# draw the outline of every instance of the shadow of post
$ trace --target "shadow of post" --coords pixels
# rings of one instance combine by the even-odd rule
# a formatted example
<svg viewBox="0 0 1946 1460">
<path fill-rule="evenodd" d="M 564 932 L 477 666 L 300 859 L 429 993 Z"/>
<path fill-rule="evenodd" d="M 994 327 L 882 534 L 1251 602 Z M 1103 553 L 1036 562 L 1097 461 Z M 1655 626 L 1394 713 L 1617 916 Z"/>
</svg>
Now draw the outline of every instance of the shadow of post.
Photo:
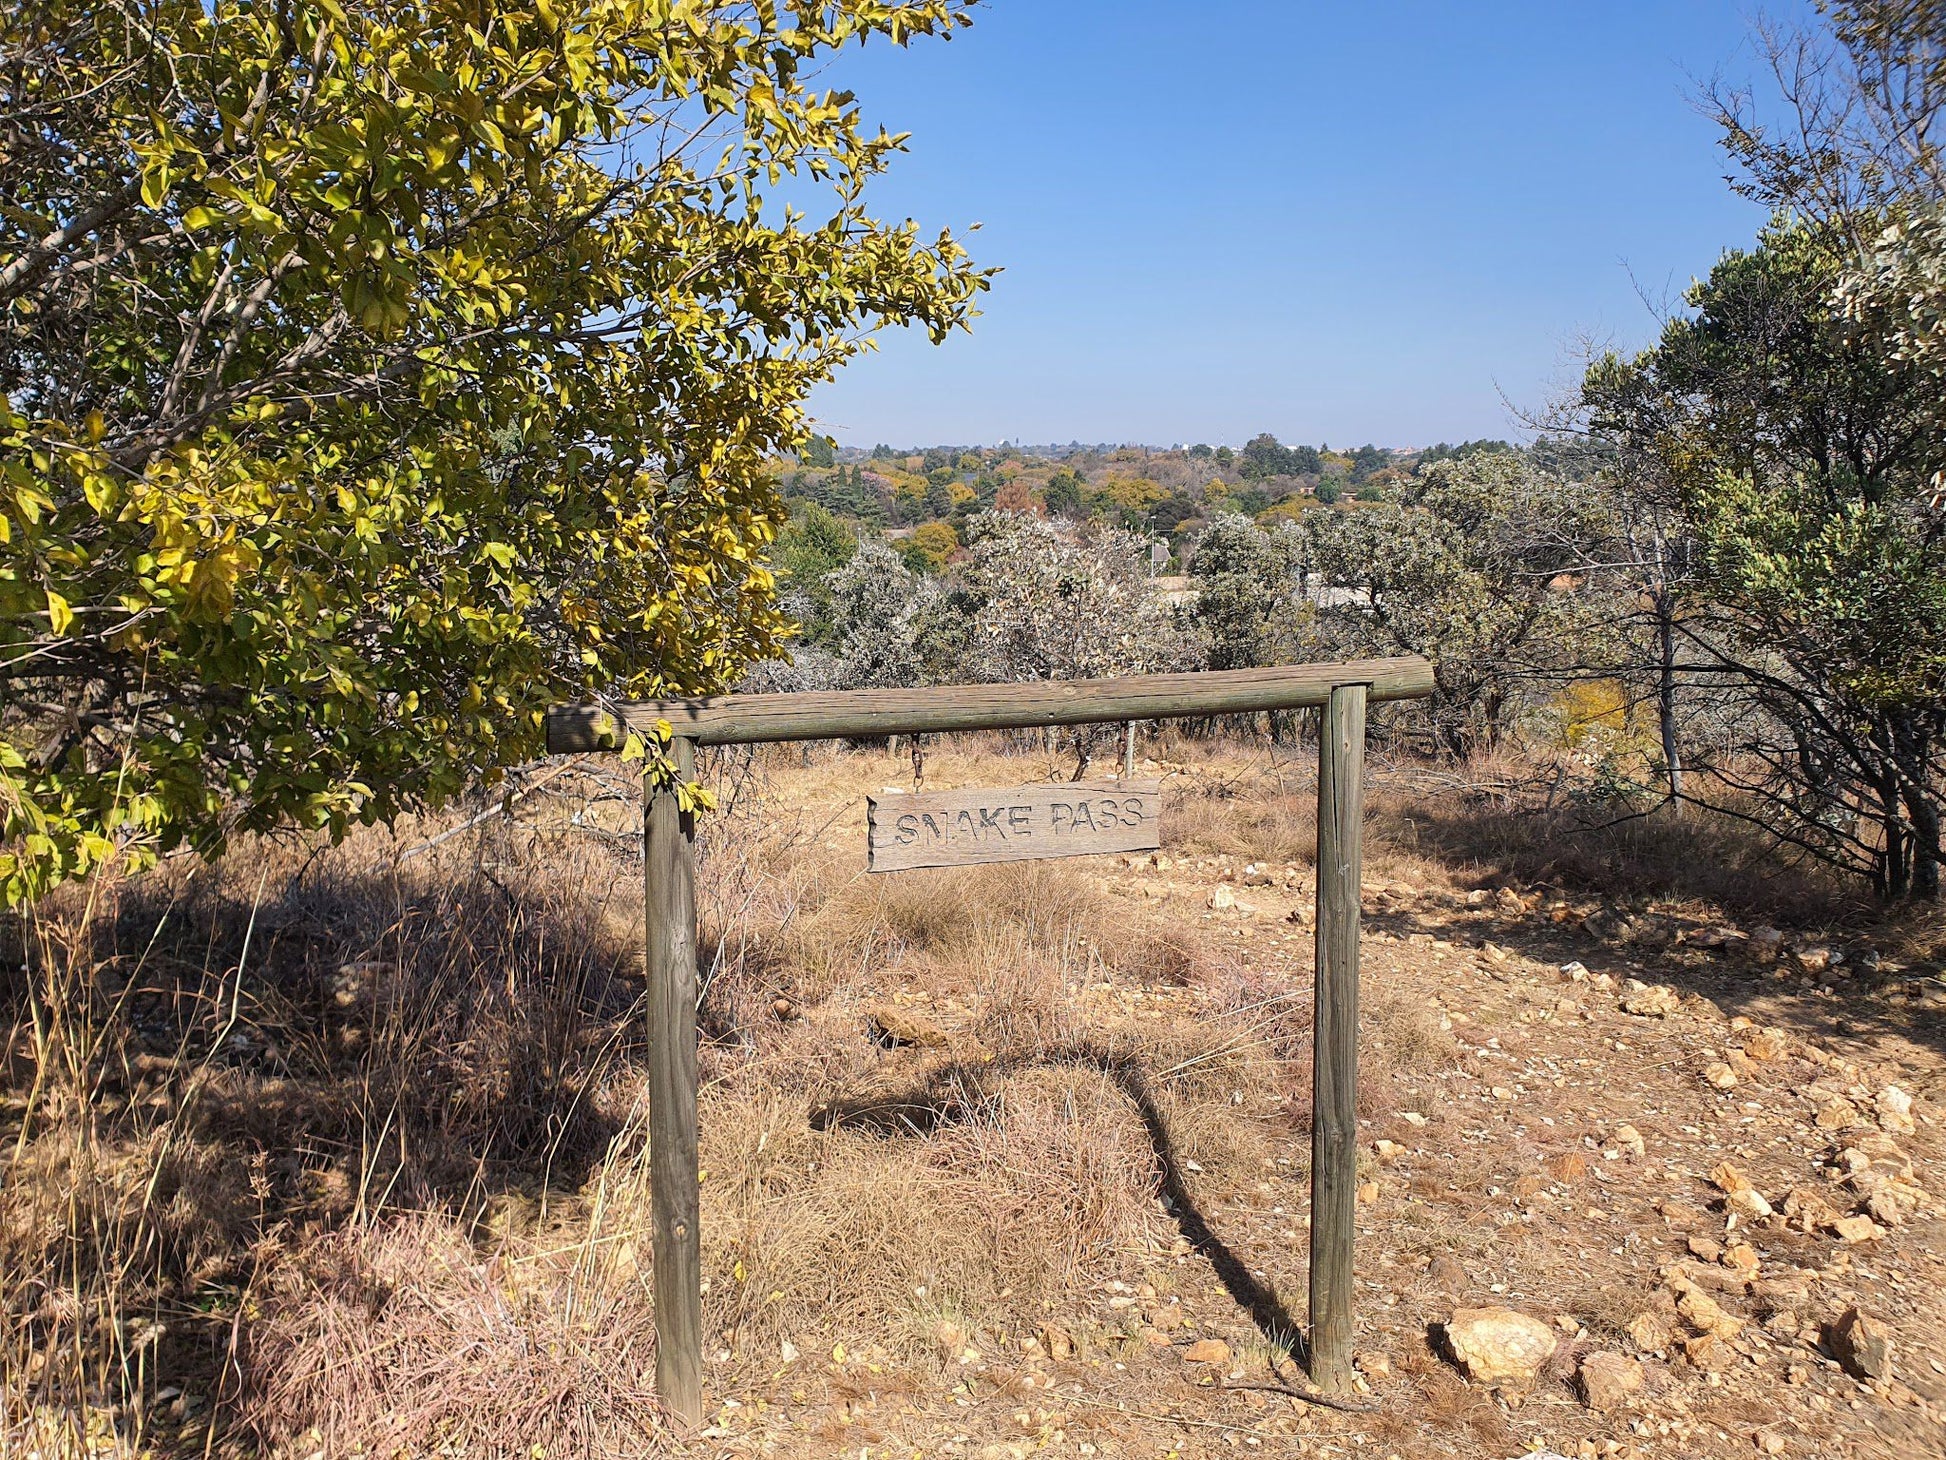
<svg viewBox="0 0 1946 1460">
<path fill-rule="evenodd" d="M 1091 1070 L 1110 1079 L 1133 1106 L 1144 1126 L 1157 1174 L 1159 1190 L 1184 1239 L 1205 1259 L 1234 1302 L 1246 1312 L 1266 1339 L 1303 1364 L 1308 1361 L 1302 1330 L 1290 1313 L 1274 1284 L 1262 1279 L 1217 1235 L 1190 1193 L 1163 1114 L 1140 1067 L 1134 1061 L 1087 1044 L 1060 1046 L 1029 1057 L 999 1059 L 985 1064 L 956 1063 L 937 1070 L 915 1089 L 895 1094 L 833 1101 L 811 1113 L 813 1129 L 856 1129 L 887 1138 L 924 1137 L 945 1126 L 973 1120 L 984 1087 L 1019 1071 L 1040 1066 L 1063 1066 Z"/>
</svg>

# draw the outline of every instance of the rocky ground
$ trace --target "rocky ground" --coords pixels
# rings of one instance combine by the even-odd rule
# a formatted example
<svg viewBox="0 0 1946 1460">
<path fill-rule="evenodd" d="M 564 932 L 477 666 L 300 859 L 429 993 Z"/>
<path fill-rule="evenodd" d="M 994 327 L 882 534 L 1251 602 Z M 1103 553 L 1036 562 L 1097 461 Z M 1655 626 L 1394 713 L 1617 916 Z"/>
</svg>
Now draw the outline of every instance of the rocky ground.
<svg viewBox="0 0 1946 1460">
<path fill-rule="evenodd" d="M 1681 899 L 1615 901 L 1379 852 L 1365 890 L 1364 983 L 1368 1022 L 1423 1020 L 1421 1057 L 1375 1061 L 1361 1103 L 1356 1389 L 1331 1406 L 1314 1401 L 1296 1363 L 1266 1336 L 1286 1313 L 1302 1316 L 1307 1202 L 1306 1073 L 1279 1088 L 1234 1090 L 1235 1122 L 1251 1122 L 1254 1169 L 1198 1162 L 1194 1135 L 1158 1147 L 1165 1167 L 1155 1223 L 1028 1324 L 955 1313 L 931 1325 L 937 1361 L 914 1365 L 898 1344 L 786 1338 L 755 1380 L 724 1351 L 700 1452 L 874 1456 L 1185 1455 L 1558 1456 L 1921 1456 L 1946 1453 L 1946 1230 L 1939 1194 L 1940 988 L 1862 942 L 1738 924 Z M 1065 987 L 1067 1027 L 1168 1030 L 1224 1020 L 1250 1038 L 1258 1009 L 1303 1003 L 1310 978 L 1310 868 L 1301 860 L 1253 862 L 1204 848 L 1194 835 L 1163 853 L 1075 863 L 1130 920 L 1191 929 L 1230 969 L 1228 980 L 1079 977 Z M 834 996 L 832 1026 L 873 1040 L 877 1087 L 908 1085 L 963 1047 L 980 1016 L 978 982 L 906 977 L 893 965 Z M 834 851 L 857 838 L 843 819 L 823 828 Z"/>
</svg>

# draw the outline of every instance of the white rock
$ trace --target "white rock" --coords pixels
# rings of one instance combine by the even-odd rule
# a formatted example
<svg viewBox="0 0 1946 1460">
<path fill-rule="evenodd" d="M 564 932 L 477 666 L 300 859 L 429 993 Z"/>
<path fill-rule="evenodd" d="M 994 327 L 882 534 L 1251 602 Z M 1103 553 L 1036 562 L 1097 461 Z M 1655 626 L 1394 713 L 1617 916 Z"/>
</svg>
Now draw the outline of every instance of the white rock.
<svg viewBox="0 0 1946 1460">
<path fill-rule="evenodd" d="M 1620 1002 L 1623 1011 L 1641 1017 L 1666 1018 L 1680 1009 L 1680 999 L 1675 990 L 1665 985 L 1654 985 L 1631 979 Z"/>
<path fill-rule="evenodd" d="M 1879 1123 L 1886 1132 L 1906 1134 L 1915 1133 L 1916 1127 L 1912 1111 L 1912 1097 L 1896 1085 L 1888 1085 L 1879 1092 L 1875 1102 Z"/>
<path fill-rule="evenodd" d="M 1555 1351 L 1559 1340 L 1547 1323 L 1505 1307 L 1459 1308 L 1443 1326 L 1444 1337 L 1455 1361 L 1471 1380 L 1481 1383 L 1530 1382 Z"/>
</svg>

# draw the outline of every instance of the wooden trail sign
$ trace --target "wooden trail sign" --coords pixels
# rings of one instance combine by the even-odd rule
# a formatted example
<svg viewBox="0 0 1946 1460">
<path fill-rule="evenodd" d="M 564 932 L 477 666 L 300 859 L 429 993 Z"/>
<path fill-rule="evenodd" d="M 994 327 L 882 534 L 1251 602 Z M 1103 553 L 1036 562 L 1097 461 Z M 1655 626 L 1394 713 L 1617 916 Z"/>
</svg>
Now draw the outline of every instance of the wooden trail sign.
<svg viewBox="0 0 1946 1460">
<path fill-rule="evenodd" d="M 684 779 L 692 775 L 693 746 L 1009 729 L 1316 708 L 1320 711 L 1309 1363 L 1313 1379 L 1322 1389 L 1341 1389 L 1351 1378 L 1362 759 L 1368 704 L 1422 698 L 1434 690 L 1431 664 L 1417 657 L 1098 680 L 871 691 L 859 690 L 561 707 L 549 712 L 547 734 L 550 754 L 621 750 L 628 731 L 666 721 L 675 728 L 674 763 Z M 699 1173 L 697 1168 L 696 947 L 693 824 L 669 786 L 648 788 L 645 808 L 645 932 L 649 981 L 649 1109 L 658 1393 L 678 1421 L 700 1423 L 703 1416 Z M 1036 787 L 874 799 L 872 861 L 874 871 L 892 871 L 893 860 L 956 853 L 955 862 L 899 860 L 900 867 L 1156 847 L 1155 789 L 1142 783 L 1103 783 L 1149 807 L 1139 819 L 1120 810 L 1105 834 L 1096 787 L 1087 788 L 1092 826 L 1074 824 L 1076 799 L 1083 787 Z M 1017 841 L 1009 826 L 1006 858 L 963 854 L 983 846 L 978 808 L 1046 807 L 1045 830 Z M 916 807 L 953 801 L 954 828 L 942 830 L 932 851 L 924 848 L 923 822 L 902 842 L 899 818 Z M 974 813 L 973 839 L 953 845 L 961 808 Z M 887 817 L 891 844 L 881 859 L 878 820 Z M 1068 807 L 1061 828 L 1053 826 L 1055 805 Z M 1102 836 L 1144 838 L 1106 845 Z"/>
<path fill-rule="evenodd" d="M 1156 849 L 1159 845 L 1160 784 L 1155 781 L 1092 781 L 867 797 L 868 871 L 877 872 Z"/>
</svg>

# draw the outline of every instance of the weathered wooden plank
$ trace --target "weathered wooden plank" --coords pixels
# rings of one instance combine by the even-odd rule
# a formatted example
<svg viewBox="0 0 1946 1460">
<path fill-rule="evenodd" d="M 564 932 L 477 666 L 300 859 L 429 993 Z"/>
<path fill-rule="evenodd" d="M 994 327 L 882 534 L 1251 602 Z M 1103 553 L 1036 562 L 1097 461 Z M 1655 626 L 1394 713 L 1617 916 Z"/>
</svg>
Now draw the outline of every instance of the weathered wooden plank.
<svg viewBox="0 0 1946 1460">
<path fill-rule="evenodd" d="M 1160 784 L 1153 781 L 1098 781 L 886 795 L 867 798 L 869 867 L 874 872 L 1145 850 L 1159 847 Z"/>
<path fill-rule="evenodd" d="M 1334 688 L 1323 714 L 1320 737 L 1312 1142 L 1309 1310 L 1311 1377 L 1324 1391 L 1336 1391 L 1349 1383 L 1353 1337 L 1352 1317 L 1357 1139 L 1356 1125 L 1360 899 L 1362 856 L 1362 775 L 1367 695 L 1362 685 Z"/>
<path fill-rule="evenodd" d="M 697 959 L 693 816 L 682 812 L 672 788 L 649 789 L 645 820 L 645 909 L 648 1034 L 651 1205 L 654 1275 L 657 1392 L 665 1406 L 679 1421 L 693 1426 L 703 1419 L 701 1279 L 697 1104 Z M 675 742 L 678 774 L 686 781 L 693 776 L 693 753 L 686 739 Z"/>
<path fill-rule="evenodd" d="M 627 728 L 646 730 L 662 719 L 699 745 L 865 737 L 1062 725 L 1254 712 L 1324 705 L 1334 686 L 1360 683 L 1372 702 L 1418 698 L 1432 693 L 1431 664 L 1417 655 L 1396 658 L 1093 680 L 773 694 L 640 702 L 607 709 L 587 704 L 551 710 L 547 727 L 549 753 L 577 753 L 619 748 Z"/>
</svg>

